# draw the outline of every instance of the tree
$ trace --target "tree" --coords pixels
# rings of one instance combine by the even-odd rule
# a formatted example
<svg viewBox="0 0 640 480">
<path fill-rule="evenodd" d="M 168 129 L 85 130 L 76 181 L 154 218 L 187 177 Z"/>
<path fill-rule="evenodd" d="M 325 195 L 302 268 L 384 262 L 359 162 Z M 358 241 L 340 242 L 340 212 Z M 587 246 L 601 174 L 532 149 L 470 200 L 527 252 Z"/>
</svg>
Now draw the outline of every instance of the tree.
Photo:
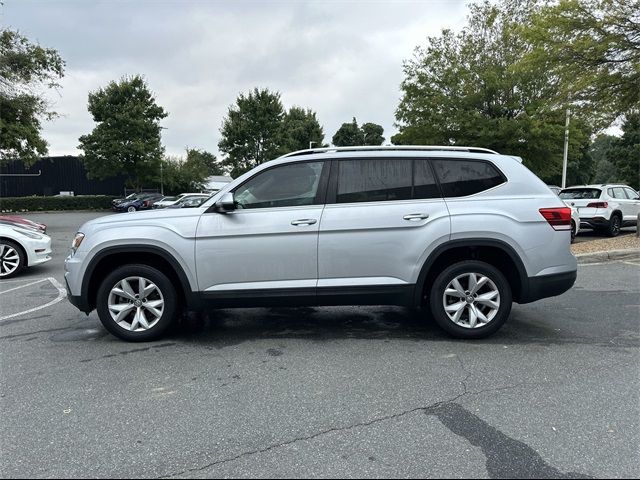
<svg viewBox="0 0 640 480">
<path fill-rule="evenodd" d="M 91 133 L 80 137 L 80 144 L 78 148 L 84 151 L 83 159 L 89 178 L 103 179 L 121 174 L 127 174 L 129 185 L 137 189 L 159 180 L 160 164 L 164 150 L 161 144 L 161 130 L 160 121 L 168 115 L 163 108 L 157 105 L 154 96 L 141 76 L 137 75 L 132 77 L 124 77 L 118 82 L 113 81 L 107 86 L 89 94 L 88 109 L 97 124 Z"/>
<path fill-rule="evenodd" d="M 256 88 L 247 95 L 240 93 L 235 104 L 229 108 L 227 116 L 224 118 L 220 132 L 222 137 L 218 144 L 219 149 L 228 156 L 221 162 L 234 178 L 262 163 L 277 157 L 282 151 L 285 141 L 282 130 L 282 123 L 284 115 L 284 109 L 280 99 L 280 94 L 271 92 L 267 89 L 260 89 Z"/>
<path fill-rule="evenodd" d="M 44 96 L 45 89 L 59 88 L 58 82 L 64 75 L 64 62 L 56 50 L 31 43 L 16 31 L 4 29 L 0 32 L 0 164 L 19 159 L 28 167 L 47 154 L 47 143 L 41 135 L 42 121 L 54 119 L 57 114 L 50 107 Z"/>
<path fill-rule="evenodd" d="M 317 120 L 316 113 L 309 109 L 294 106 L 284 115 L 281 128 L 284 141 L 282 152 L 283 153 L 310 148 L 310 142 L 314 143 L 313 147 L 323 147 L 324 135 L 323 129 Z"/>
<path fill-rule="evenodd" d="M 640 0 L 560 0 L 559 2 L 545 3 L 533 13 L 529 22 L 523 23 L 520 31 L 532 45 L 524 63 L 536 63 L 561 80 L 551 98 L 558 103 L 571 103 L 583 109 L 588 108 L 590 113 L 600 126 L 606 126 L 614 119 L 632 108 L 638 108 L 640 101 Z"/>
<path fill-rule="evenodd" d="M 374 123 L 366 123 L 362 125 L 361 129 L 363 140 L 363 145 L 370 145 L 375 146 L 382 145 L 385 139 L 384 135 L 383 137 L 384 130 L 382 126 Z"/>
<path fill-rule="evenodd" d="M 521 156 L 529 167 L 540 176 L 548 179 L 557 177 L 561 171 L 563 148 L 565 115 L 564 106 L 548 102 L 557 88 L 557 80 L 538 63 L 523 64 L 522 60 L 531 47 L 519 32 L 519 26 L 526 23 L 532 14 L 531 2 L 505 0 L 495 5 L 487 2 L 471 6 L 467 26 L 458 34 L 443 29 L 441 35 L 428 38 L 426 46 L 416 49 L 414 57 L 404 63 L 405 78 L 401 86 L 403 95 L 396 113 L 396 124 L 400 132 L 391 139 L 394 144 L 472 145 L 491 148 L 501 152 Z M 586 152 L 591 132 L 590 122 L 578 112 L 572 117 L 570 137 L 569 160 L 577 163 Z"/>
<path fill-rule="evenodd" d="M 208 152 L 196 149 L 187 149 L 185 158 L 170 156 L 165 157 L 163 164 L 165 191 L 171 192 L 176 194 L 186 192 L 199 191 L 204 188 L 207 178 L 213 175 L 219 175 L 223 174 L 221 167 L 215 156 Z"/>
<path fill-rule="evenodd" d="M 382 126 L 372 123 L 366 123 L 359 127 L 356 118 L 354 117 L 351 123 L 343 123 L 331 140 L 335 146 L 351 146 L 374 145 L 381 145 L 385 139 L 383 136 L 384 130 Z"/>
<path fill-rule="evenodd" d="M 609 157 L 617 168 L 619 180 L 631 186 L 637 190 L 640 188 L 640 113 L 632 113 L 627 115 L 622 126 L 623 134 L 621 138 L 614 142 Z"/>
</svg>

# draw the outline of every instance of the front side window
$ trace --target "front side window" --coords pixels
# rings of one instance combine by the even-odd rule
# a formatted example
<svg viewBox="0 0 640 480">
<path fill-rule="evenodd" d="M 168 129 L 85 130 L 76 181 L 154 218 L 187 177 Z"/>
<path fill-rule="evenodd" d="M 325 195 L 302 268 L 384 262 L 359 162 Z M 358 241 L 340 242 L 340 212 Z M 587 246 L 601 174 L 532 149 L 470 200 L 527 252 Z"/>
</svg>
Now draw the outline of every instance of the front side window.
<svg viewBox="0 0 640 480">
<path fill-rule="evenodd" d="M 237 188 L 233 195 L 237 208 L 244 209 L 267 208 L 313 205 L 315 202 L 323 166 L 323 162 L 305 162 L 285 165 L 272 168 L 258 174 Z"/>
<path fill-rule="evenodd" d="M 493 166 L 489 162 L 465 160 L 443 160 L 433 160 L 433 165 L 445 197 L 460 197 L 472 195 L 492 188 L 505 182 L 504 176 Z"/>
<path fill-rule="evenodd" d="M 408 200 L 412 198 L 412 159 L 359 159 L 357 160 L 343 160 L 339 162 L 337 193 L 336 199 L 337 203 L 370 202 L 401 200 Z"/>
</svg>

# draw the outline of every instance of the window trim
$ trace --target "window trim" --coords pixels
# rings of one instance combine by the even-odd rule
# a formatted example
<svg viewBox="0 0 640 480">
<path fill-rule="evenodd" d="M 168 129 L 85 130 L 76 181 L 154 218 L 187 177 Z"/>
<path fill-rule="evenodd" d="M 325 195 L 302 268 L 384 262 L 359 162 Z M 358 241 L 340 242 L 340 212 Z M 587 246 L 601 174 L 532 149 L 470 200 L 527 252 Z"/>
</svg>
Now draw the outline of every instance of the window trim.
<svg viewBox="0 0 640 480">
<path fill-rule="evenodd" d="M 244 209 L 237 209 L 241 211 L 254 211 L 280 209 L 306 207 L 321 205 L 324 206 L 327 192 L 327 186 L 329 179 L 329 169 L 331 160 L 317 159 L 311 159 L 299 160 L 273 165 L 257 172 L 229 191 L 235 195 L 236 191 L 247 183 L 255 178 L 259 175 L 271 170 L 282 167 L 306 163 L 322 163 L 322 168 L 316 194 L 313 203 L 306 205 L 298 205 L 271 207 Z M 216 207 L 213 204 L 211 208 Z"/>
</svg>

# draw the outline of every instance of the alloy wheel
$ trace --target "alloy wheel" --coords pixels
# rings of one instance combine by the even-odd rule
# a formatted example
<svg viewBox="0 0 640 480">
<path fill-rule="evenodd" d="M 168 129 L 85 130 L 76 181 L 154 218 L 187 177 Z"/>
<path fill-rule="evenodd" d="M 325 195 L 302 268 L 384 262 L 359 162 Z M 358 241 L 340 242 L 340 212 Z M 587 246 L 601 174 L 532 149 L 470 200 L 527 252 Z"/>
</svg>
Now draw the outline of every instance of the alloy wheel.
<svg viewBox="0 0 640 480">
<path fill-rule="evenodd" d="M 113 320 L 123 329 L 134 332 L 146 331 L 154 327 L 161 319 L 165 304 L 163 295 L 159 288 L 151 281 L 143 277 L 137 276 L 123 279 L 114 285 L 110 291 L 108 299 L 108 310 Z"/>
<path fill-rule="evenodd" d="M 12 246 L 4 244 L 0 244 L 0 277 L 8 276 L 12 274 L 19 268 L 20 264 L 20 257 L 18 252 Z"/>
<path fill-rule="evenodd" d="M 492 321 L 498 313 L 500 306 L 500 294 L 496 285 L 488 276 L 474 272 L 458 275 L 448 284 L 443 295 L 443 305 L 446 313 L 450 320 L 457 325 L 465 328 L 472 329 L 483 327 Z"/>
</svg>

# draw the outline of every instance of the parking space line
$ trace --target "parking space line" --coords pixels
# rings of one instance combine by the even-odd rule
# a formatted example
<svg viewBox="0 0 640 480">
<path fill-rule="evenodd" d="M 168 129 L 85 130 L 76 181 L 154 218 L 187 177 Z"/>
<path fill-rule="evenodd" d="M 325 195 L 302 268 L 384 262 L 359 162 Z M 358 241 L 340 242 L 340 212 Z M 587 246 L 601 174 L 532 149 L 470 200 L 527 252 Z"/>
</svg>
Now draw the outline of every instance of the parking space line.
<svg viewBox="0 0 640 480">
<path fill-rule="evenodd" d="M 58 296 L 53 300 L 43 305 L 29 309 L 28 310 L 12 314 L 0 317 L 0 321 L 2 321 L 19 316 L 24 315 L 35 312 L 56 304 L 63 300 L 67 294 L 66 290 L 54 277 L 49 277 L 43 280 L 48 280 L 58 291 Z M 35 284 L 40 282 L 34 282 Z"/>
<path fill-rule="evenodd" d="M 11 292 L 19 289 L 24 288 L 40 283 L 47 281 L 48 281 L 48 278 L 44 278 L 36 281 L 8 289 L 9 290 L 0 291 L 0 295 L 3 294 Z"/>
</svg>

